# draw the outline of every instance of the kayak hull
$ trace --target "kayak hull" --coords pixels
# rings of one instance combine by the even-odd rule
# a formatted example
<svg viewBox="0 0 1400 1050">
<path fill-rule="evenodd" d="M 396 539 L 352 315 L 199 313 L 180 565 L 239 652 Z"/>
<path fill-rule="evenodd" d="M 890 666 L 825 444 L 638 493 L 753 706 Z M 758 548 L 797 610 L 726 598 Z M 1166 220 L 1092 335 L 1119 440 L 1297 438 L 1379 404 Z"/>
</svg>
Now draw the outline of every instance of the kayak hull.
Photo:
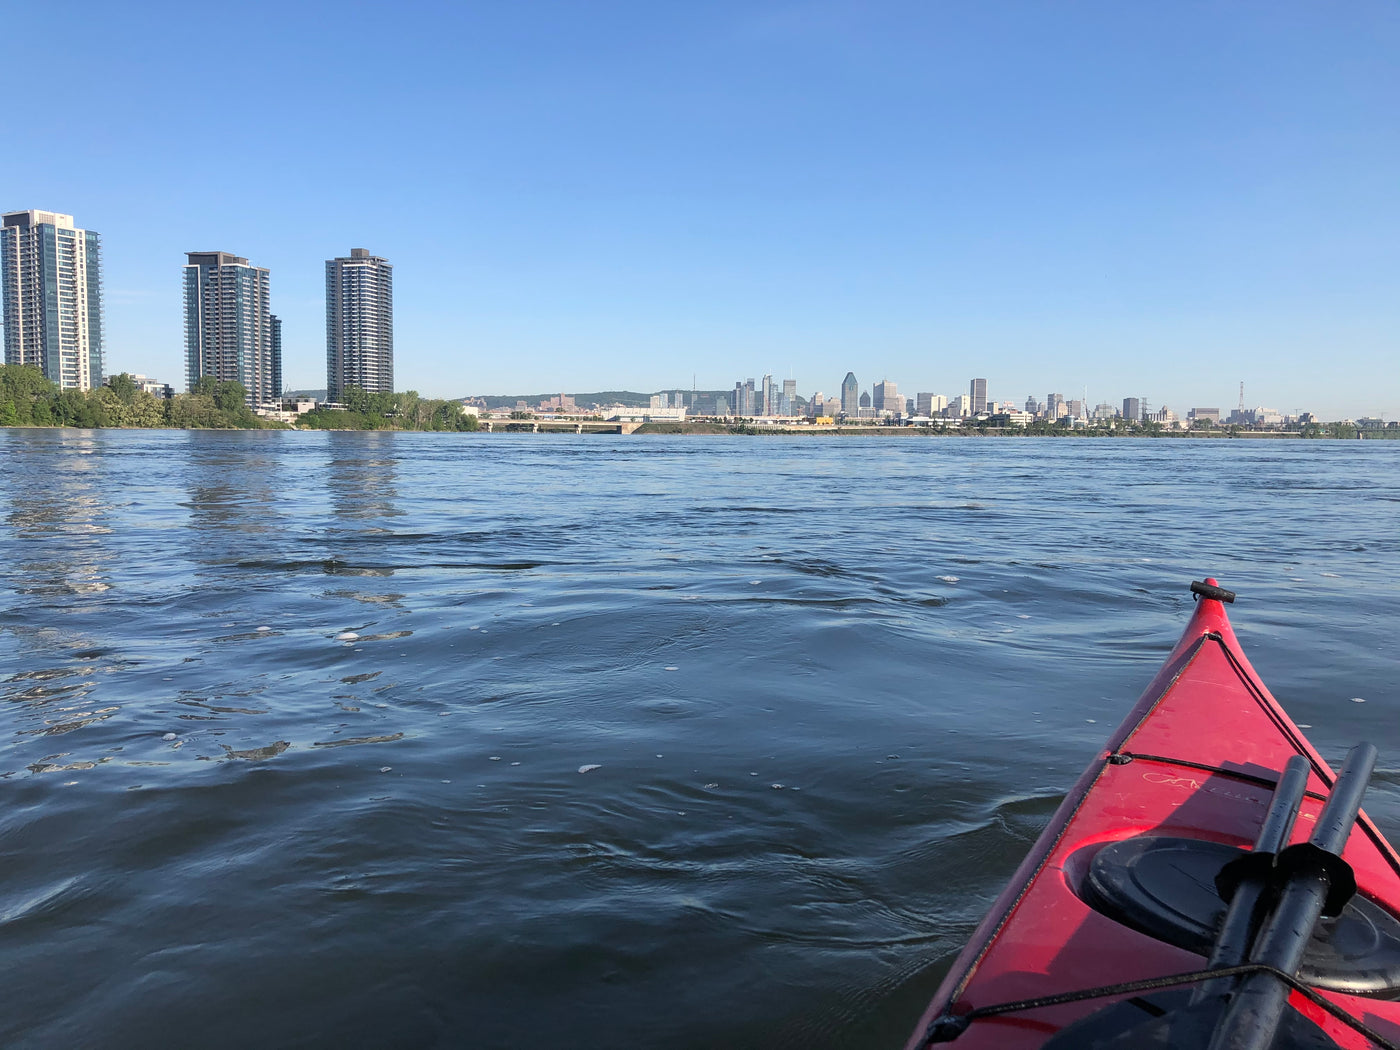
<svg viewBox="0 0 1400 1050">
<path fill-rule="evenodd" d="M 1205 957 L 1125 925 L 1086 904 L 1086 882 L 1093 857 L 1106 845 L 1141 836 L 1173 836 L 1247 849 L 1257 835 L 1281 770 L 1291 756 L 1302 755 L 1309 765 L 1308 786 L 1290 841 L 1305 842 L 1336 776 L 1272 696 L 1244 656 L 1219 599 L 1202 598 L 1177 645 L 1127 717 L 1082 774 L 946 976 L 908 1044 L 909 1050 L 927 1046 L 929 1026 L 935 1019 L 991 1005 L 1201 970 Z M 1113 1002 L 1109 997 L 978 1018 L 952 1042 L 957 1048 L 1034 1049 L 1064 1027 Z M 1393 915 L 1400 904 L 1400 858 L 1363 811 L 1342 854 L 1355 872 L 1359 894 Z M 1327 990 L 1321 994 L 1392 1041 L 1400 1042 L 1400 1002 Z M 1295 993 L 1292 1004 L 1343 1047 L 1367 1047 L 1369 1042 Z"/>
</svg>

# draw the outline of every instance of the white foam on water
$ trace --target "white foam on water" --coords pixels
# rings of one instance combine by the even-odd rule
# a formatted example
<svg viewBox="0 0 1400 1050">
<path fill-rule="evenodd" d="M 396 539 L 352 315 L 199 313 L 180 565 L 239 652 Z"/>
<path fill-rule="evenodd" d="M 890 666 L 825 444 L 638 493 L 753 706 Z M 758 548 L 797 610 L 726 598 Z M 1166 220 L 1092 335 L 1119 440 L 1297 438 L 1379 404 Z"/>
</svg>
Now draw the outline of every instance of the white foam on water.
<svg viewBox="0 0 1400 1050">
<path fill-rule="evenodd" d="M 1352 697 L 1350 702 L 1357 703 L 1364 703 L 1366 702 L 1365 698 L 1359 697 Z"/>
<path fill-rule="evenodd" d="M 392 766 L 385 766 L 380 768 L 380 773 L 386 773 L 392 770 Z"/>
<path fill-rule="evenodd" d="M 273 629 L 269 626 L 260 626 L 256 628 L 256 632 L 269 632 Z"/>
<path fill-rule="evenodd" d="M 167 732 L 161 736 L 162 741 L 173 741 L 177 739 L 177 734 L 171 732 Z"/>
<path fill-rule="evenodd" d="M 960 582 L 960 578 L 953 575 L 941 575 L 936 578 L 944 582 L 952 584 Z"/>
<path fill-rule="evenodd" d="M 678 671 L 680 669 L 676 666 L 667 666 L 663 669 L 670 672 Z"/>
<path fill-rule="evenodd" d="M 1326 572 L 1322 572 L 1319 576 L 1330 578 L 1341 578 L 1339 574 Z"/>
<path fill-rule="evenodd" d="M 578 773 L 584 774 L 601 768 L 601 764 L 586 764 L 578 767 Z"/>
</svg>

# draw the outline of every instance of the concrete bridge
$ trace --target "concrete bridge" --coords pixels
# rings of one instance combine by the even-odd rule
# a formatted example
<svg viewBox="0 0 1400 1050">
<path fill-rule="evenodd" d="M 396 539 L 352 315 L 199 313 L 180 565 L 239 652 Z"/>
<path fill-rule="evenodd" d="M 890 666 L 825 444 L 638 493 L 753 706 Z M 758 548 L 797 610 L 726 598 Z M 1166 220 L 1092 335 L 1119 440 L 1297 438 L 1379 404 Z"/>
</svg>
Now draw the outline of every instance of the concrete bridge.
<svg viewBox="0 0 1400 1050">
<path fill-rule="evenodd" d="M 638 422 L 610 422 L 567 420 L 497 420 L 480 420 L 479 427 L 489 433 L 500 432 L 558 433 L 579 434 L 589 433 L 598 434 L 631 434 L 642 424 Z"/>
</svg>

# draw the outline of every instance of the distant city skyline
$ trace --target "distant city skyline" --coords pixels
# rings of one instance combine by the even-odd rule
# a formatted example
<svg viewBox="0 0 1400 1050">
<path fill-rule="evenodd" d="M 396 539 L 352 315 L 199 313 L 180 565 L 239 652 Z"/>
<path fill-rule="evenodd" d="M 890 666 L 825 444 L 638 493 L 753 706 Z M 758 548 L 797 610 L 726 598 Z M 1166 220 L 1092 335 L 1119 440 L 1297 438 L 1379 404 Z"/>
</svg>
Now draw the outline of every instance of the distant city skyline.
<svg viewBox="0 0 1400 1050">
<path fill-rule="evenodd" d="M 19 318 L 5 327 L 6 364 L 35 364 L 61 386 L 91 389 L 102 381 L 102 307 L 98 236 L 75 226 L 71 215 L 31 209 L 4 214 L 0 230 L 0 287 L 5 308 L 0 318 Z M 270 273 L 229 252 L 186 252 L 184 292 L 185 390 L 203 375 L 243 383 L 251 406 L 271 401 L 288 389 L 313 389 L 284 386 L 281 319 L 270 312 Z M 349 256 L 325 260 L 326 397 L 334 403 L 350 385 L 375 393 L 394 392 L 393 265 L 363 248 L 353 248 Z M 948 398 L 940 389 L 906 397 L 887 376 L 863 391 L 853 371 L 848 370 L 836 398 L 813 392 L 814 414 L 859 416 L 937 414 L 935 403 L 954 416 L 977 416 L 990 411 L 1022 412 L 1013 399 L 989 399 L 987 378 L 971 378 L 968 394 Z M 764 374 L 758 385 L 753 378 L 735 384 L 733 400 L 718 398 L 717 413 L 769 417 L 796 415 L 797 379 Z M 1042 403 L 1030 395 L 1022 411 L 1033 417 L 1120 418 L 1136 421 L 1146 418 L 1151 400 L 1135 396 L 1094 404 L 1086 395 L 1077 400 L 1052 391 Z M 1308 406 L 1282 411 L 1276 406 L 1246 405 L 1242 382 L 1234 415 L 1282 416 L 1325 415 Z M 1200 408 L 1198 397 L 1184 413 L 1163 400 L 1151 412 L 1183 418 L 1201 411 L 1221 417 L 1220 407 Z M 65 321 L 59 325 L 33 306 L 51 299 L 63 307 L 49 312 Z M 481 390 L 451 396 L 495 396 Z"/>
<path fill-rule="evenodd" d="M 1093 404 L 1145 392 L 1157 403 L 1234 405 L 1243 380 L 1247 402 L 1338 416 L 1399 415 L 1400 235 L 1399 19 L 1392 3 L 1362 0 L 1339 9 L 1287 0 L 1266 7 L 1024 3 L 1013 18 L 989 5 L 857 4 L 844 0 L 722 0 L 714 5 L 415 4 L 406 10 L 250 3 L 233 23 L 217 8 L 106 7 L 21 4 L 6 17 L 12 39 L 47 39 L 62 25 L 65 74 L 53 76 L 51 50 L 16 47 L 6 56 L 6 109 L 26 145 L 5 155 L 0 209 L 53 208 L 102 233 L 105 367 L 181 381 L 184 337 L 169 262 L 195 246 L 227 246 L 275 274 L 286 386 L 321 388 L 325 372 L 324 261 L 362 244 L 395 264 L 395 386 L 431 395 L 597 388 L 731 387 L 736 376 L 842 377 L 849 368 L 912 390 L 964 395 L 968 376 L 986 377 L 991 391 L 1059 390 Z M 203 67 L 238 69 L 244 124 L 212 119 L 207 94 L 185 89 L 192 53 Z M 327 93 L 373 57 L 376 89 L 340 106 Z M 411 149 L 376 147 L 365 129 L 388 128 Z"/>
</svg>

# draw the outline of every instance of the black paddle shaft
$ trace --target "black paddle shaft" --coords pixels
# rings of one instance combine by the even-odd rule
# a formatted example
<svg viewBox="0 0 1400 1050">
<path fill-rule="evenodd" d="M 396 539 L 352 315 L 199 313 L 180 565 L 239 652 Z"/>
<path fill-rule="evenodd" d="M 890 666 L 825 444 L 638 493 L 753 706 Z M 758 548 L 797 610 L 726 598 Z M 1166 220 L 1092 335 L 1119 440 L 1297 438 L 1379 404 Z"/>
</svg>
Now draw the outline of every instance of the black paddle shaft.
<svg viewBox="0 0 1400 1050">
<path fill-rule="evenodd" d="M 1277 903 L 1261 928 L 1250 955 L 1250 962 L 1268 965 L 1289 974 L 1295 974 L 1319 917 L 1329 903 L 1335 903 L 1334 885 L 1339 871 L 1334 864 L 1305 862 L 1293 870 L 1279 892 Z M 1259 974 L 1247 979 L 1232 1000 L 1210 1043 L 1210 1050 L 1268 1050 L 1287 1005 L 1290 987 L 1269 974 Z M 1308 843 L 1314 855 L 1339 858 L 1356 820 L 1363 794 L 1378 755 L 1375 746 L 1363 742 L 1350 750 Z"/>
<path fill-rule="evenodd" d="M 1306 790 L 1311 765 L 1302 755 L 1294 755 L 1287 762 L 1277 784 L 1251 852 L 1231 864 L 1242 863 L 1240 875 L 1228 897 L 1229 904 L 1209 957 L 1208 969 L 1217 969 L 1239 965 L 1245 961 L 1264 917 L 1273 859 L 1287 844 Z M 1206 982 L 1196 990 L 1192 1002 L 1196 1003 L 1224 993 L 1233 981 L 1227 980 Z"/>
</svg>

